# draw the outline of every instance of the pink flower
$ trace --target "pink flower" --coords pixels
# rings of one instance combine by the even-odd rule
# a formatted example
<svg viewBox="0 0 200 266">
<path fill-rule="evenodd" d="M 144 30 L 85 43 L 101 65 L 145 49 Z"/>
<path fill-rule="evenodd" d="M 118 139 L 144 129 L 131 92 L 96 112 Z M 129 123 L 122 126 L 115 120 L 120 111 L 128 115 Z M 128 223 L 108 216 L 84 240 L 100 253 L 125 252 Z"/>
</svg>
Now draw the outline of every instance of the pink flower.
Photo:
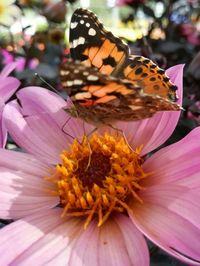
<svg viewBox="0 0 200 266">
<path fill-rule="evenodd" d="M 190 23 L 187 23 L 179 25 L 180 34 L 186 38 L 188 42 L 194 45 L 195 45 L 199 46 L 200 44 L 200 33 L 195 25 L 194 25 Z"/>
<path fill-rule="evenodd" d="M 7 136 L 7 131 L 4 124 L 2 117 L 3 107 L 4 109 L 4 104 L 13 94 L 17 89 L 19 87 L 20 83 L 16 78 L 7 76 L 16 68 L 16 64 L 14 63 L 10 63 L 12 64 L 9 64 L 1 71 L 0 76 L 0 147 L 4 147 L 6 142 Z"/>
<path fill-rule="evenodd" d="M 18 71 L 22 71 L 25 70 L 26 59 L 24 57 L 20 57 L 14 58 L 14 56 L 9 52 L 5 49 L 0 48 L 0 53 L 2 54 L 3 58 L 3 64 L 5 65 L 15 62 L 16 66 L 16 70 Z M 38 60 L 36 59 L 29 59 L 28 67 L 31 69 L 37 68 L 36 67 L 38 64 Z"/>
<path fill-rule="evenodd" d="M 123 129 L 129 144 L 134 151 L 130 150 L 123 138 L 117 137 L 116 131 L 109 128 L 105 135 L 95 134 L 89 139 L 81 140 L 84 133 L 91 132 L 93 126 L 85 125 L 85 131 L 81 121 L 73 118 L 69 119 L 68 114 L 63 110 L 66 106 L 66 102 L 54 93 L 38 87 L 27 87 L 17 93 L 18 101 L 9 102 L 4 110 L 6 125 L 13 139 L 29 153 L 9 151 L 4 149 L 0 150 L 1 173 L 0 178 L 1 185 L 0 200 L 0 217 L 7 219 L 17 219 L 0 231 L 1 244 L 0 249 L 1 265 L 103 265 L 138 265 L 145 266 L 149 265 L 149 256 L 145 236 L 170 254 L 191 265 L 200 265 L 200 219 L 200 166 L 199 161 L 200 145 L 197 140 L 200 136 L 200 127 L 194 130 L 181 141 L 160 150 L 145 160 L 143 156 L 153 150 L 166 141 L 173 131 L 179 118 L 180 112 L 164 112 L 158 113 L 152 118 L 132 123 L 118 122 L 117 127 Z M 179 88 L 180 102 L 182 91 L 182 65 L 171 68 L 167 71 L 171 79 Z M 88 157 L 79 158 L 89 151 Z M 80 183 L 77 177 L 82 178 Z M 124 154 L 128 156 L 119 156 Z"/>
</svg>

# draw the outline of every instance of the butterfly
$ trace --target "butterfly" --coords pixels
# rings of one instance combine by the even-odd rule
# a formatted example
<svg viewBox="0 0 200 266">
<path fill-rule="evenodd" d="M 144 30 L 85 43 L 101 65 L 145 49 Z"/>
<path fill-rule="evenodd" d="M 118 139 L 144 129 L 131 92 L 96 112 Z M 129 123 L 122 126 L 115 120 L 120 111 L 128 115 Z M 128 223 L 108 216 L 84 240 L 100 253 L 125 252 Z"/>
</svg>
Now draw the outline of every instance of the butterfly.
<svg viewBox="0 0 200 266">
<path fill-rule="evenodd" d="M 71 58 L 61 65 L 60 76 L 63 88 L 66 90 L 72 101 L 75 107 L 70 110 L 71 115 L 79 117 L 88 122 L 95 124 L 103 124 L 110 123 L 117 120 L 128 121 L 134 121 L 150 117 L 158 111 L 176 111 L 182 109 L 179 105 L 175 103 L 177 99 L 176 91 L 177 87 L 173 84 L 162 69 L 149 59 L 141 56 L 133 55 L 129 54 L 129 47 L 120 38 L 116 37 L 109 31 L 108 32 L 94 13 L 88 10 L 80 8 L 75 11 L 72 16 L 70 26 L 70 52 Z"/>
</svg>

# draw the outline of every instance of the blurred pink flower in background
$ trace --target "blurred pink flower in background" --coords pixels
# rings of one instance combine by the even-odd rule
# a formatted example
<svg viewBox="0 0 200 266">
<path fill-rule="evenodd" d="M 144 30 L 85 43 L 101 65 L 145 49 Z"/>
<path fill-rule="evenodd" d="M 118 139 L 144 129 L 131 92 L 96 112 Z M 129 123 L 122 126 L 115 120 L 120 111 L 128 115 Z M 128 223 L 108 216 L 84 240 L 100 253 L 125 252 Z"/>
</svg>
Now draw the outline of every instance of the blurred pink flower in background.
<svg viewBox="0 0 200 266">
<path fill-rule="evenodd" d="M 12 96 L 19 86 L 20 84 L 19 80 L 13 77 L 9 77 L 8 75 L 16 68 L 16 63 L 10 63 L 1 71 L 0 76 L 0 147 L 4 147 L 6 142 L 7 136 L 7 130 L 6 130 L 2 116 L 3 109 L 4 107 L 4 103 Z"/>
<path fill-rule="evenodd" d="M 0 149 L 0 162 L 1 166 L 0 183 L 1 187 L 0 196 L 0 217 L 4 219 L 20 219 L 0 230 L 1 247 L 0 247 L 1 265 L 54 265 L 117 266 L 132 265 L 149 266 L 149 255 L 145 236 L 173 256 L 191 265 L 200 265 L 200 166 L 199 162 L 200 144 L 197 140 L 200 136 L 200 127 L 194 130 L 182 140 L 165 148 L 161 149 L 145 160 L 144 156 L 164 143 L 174 130 L 181 112 L 159 112 L 151 118 L 136 122 L 118 122 L 116 126 L 123 131 L 127 138 L 129 145 L 135 152 L 129 149 L 126 143 L 122 149 L 132 156 L 138 156 L 137 148 L 143 145 L 138 162 L 132 162 L 127 170 L 127 177 L 120 174 L 124 170 L 115 164 L 115 170 L 124 185 L 135 175 L 140 176 L 139 172 L 133 172 L 136 163 L 140 164 L 141 173 L 149 174 L 137 184 L 137 178 L 128 197 L 121 200 L 121 210 L 116 208 L 101 226 L 98 226 L 98 211 L 84 230 L 85 221 L 84 217 L 75 217 L 80 210 L 72 212 L 70 217 L 64 216 L 62 206 L 56 208 L 67 194 L 73 203 L 74 197 L 78 197 L 83 206 L 86 200 L 92 204 L 92 200 L 88 193 L 82 195 L 76 182 L 72 182 L 72 189 L 68 187 L 64 194 L 59 192 L 56 175 L 52 171 L 56 164 L 56 169 L 61 169 L 66 179 L 72 168 L 71 164 L 65 169 L 64 163 L 68 164 L 70 159 L 80 151 L 76 147 L 83 148 L 82 136 L 92 131 L 92 126 L 85 125 L 85 131 L 79 119 L 70 118 L 64 109 L 67 103 L 54 93 L 39 87 L 28 87 L 20 90 L 17 94 L 20 104 L 15 100 L 7 104 L 4 110 L 4 118 L 9 132 L 17 144 L 29 153 L 9 151 L 4 149 Z M 168 68 L 167 73 L 173 82 L 179 87 L 179 104 L 182 98 L 182 75 L 183 65 Z M 99 154 L 94 165 L 90 162 L 91 179 L 102 170 L 97 167 L 107 170 L 106 163 L 99 158 L 104 154 Z M 116 130 L 105 128 L 110 139 L 116 134 Z M 69 157 L 63 157 L 70 149 L 72 142 L 75 148 Z M 120 157 L 120 162 L 127 163 L 127 157 Z M 111 199 L 114 192 L 111 185 L 109 192 Z M 111 147 L 116 147 L 120 144 L 113 141 Z M 118 154 L 113 152 L 112 158 L 118 158 Z M 124 193 L 123 187 L 118 188 L 120 193 Z M 107 145 L 102 145 L 99 149 L 106 149 Z M 53 182 L 48 182 L 50 174 Z M 102 198 L 106 204 L 105 193 Z M 76 165 L 80 166 L 79 162 L 74 161 Z M 64 185 L 65 179 L 59 185 Z M 96 138 L 100 140 L 99 133 Z M 61 153 L 64 161 L 60 159 Z M 80 142 L 74 142 L 75 138 Z M 71 180 L 75 178 L 73 173 Z"/>
<path fill-rule="evenodd" d="M 193 45 L 200 45 L 200 33 L 197 29 L 196 26 L 190 23 L 185 23 L 180 25 L 179 24 L 179 29 L 182 36 L 184 36 L 187 40 L 187 41 Z"/>
<path fill-rule="evenodd" d="M 9 52 L 5 49 L 0 48 L 0 53 L 3 57 L 3 64 L 6 65 L 10 63 L 15 62 L 17 71 L 21 71 L 25 70 L 26 58 L 24 57 L 18 57 L 14 58 L 13 54 Z M 38 60 L 36 59 L 29 59 L 29 61 L 28 68 L 33 69 L 38 65 Z"/>
</svg>

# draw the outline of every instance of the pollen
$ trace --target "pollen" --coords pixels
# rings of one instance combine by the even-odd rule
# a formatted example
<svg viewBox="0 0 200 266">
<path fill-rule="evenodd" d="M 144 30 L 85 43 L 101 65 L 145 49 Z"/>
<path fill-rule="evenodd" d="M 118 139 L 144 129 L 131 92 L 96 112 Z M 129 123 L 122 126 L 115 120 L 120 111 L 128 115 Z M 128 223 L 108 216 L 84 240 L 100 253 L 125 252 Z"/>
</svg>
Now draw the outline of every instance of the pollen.
<svg viewBox="0 0 200 266">
<path fill-rule="evenodd" d="M 53 175 L 45 178 L 54 183 L 55 189 L 52 193 L 59 197 L 59 206 L 63 207 L 62 217 L 67 216 L 81 216 L 85 217 L 84 227 L 86 228 L 92 219 L 97 219 L 99 227 L 108 219 L 111 214 L 116 212 L 125 213 L 129 210 L 129 204 L 130 200 L 139 201 L 142 205 L 142 200 L 138 194 L 140 190 L 144 189 L 140 183 L 145 178 L 150 174 L 144 172 L 142 168 L 143 160 L 140 155 L 141 149 L 131 150 L 124 138 L 119 136 L 115 136 L 105 133 L 104 135 L 94 134 L 90 137 L 83 137 L 81 144 L 75 139 L 69 150 L 64 150 L 61 154 L 61 164 L 56 165 Z"/>
</svg>

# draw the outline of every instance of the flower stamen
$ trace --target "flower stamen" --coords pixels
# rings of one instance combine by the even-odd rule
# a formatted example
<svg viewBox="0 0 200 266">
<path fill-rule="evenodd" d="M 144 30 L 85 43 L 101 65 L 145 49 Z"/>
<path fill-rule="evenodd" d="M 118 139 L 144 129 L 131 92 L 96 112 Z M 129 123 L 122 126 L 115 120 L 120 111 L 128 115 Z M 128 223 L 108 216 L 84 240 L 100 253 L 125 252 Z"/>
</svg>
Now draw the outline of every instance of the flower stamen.
<svg viewBox="0 0 200 266">
<path fill-rule="evenodd" d="M 98 220 L 98 226 L 102 226 L 113 212 L 119 212 L 121 213 L 130 211 L 129 200 L 136 200 L 142 204 L 143 202 L 139 195 L 139 191 L 144 189 L 140 182 L 150 174 L 143 172 L 142 165 L 143 161 L 140 155 L 141 147 L 134 151 L 127 145 L 125 139 L 119 136 L 112 136 L 106 133 L 102 136 L 97 134 L 93 134 L 90 139 L 84 137 L 81 143 L 75 140 L 71 147 L 70 151 L 64 150 L 61 154 L 62 164 L 56 165 L 54 174 L 46 179 L 56 185 L 57 194 L 53 189 L 53 194 L 59 195 L 60 205 L 63 209 L 62 216 L 86 216 L 84 227 L 85 229 L 94 217 Z"/>
</svg>

